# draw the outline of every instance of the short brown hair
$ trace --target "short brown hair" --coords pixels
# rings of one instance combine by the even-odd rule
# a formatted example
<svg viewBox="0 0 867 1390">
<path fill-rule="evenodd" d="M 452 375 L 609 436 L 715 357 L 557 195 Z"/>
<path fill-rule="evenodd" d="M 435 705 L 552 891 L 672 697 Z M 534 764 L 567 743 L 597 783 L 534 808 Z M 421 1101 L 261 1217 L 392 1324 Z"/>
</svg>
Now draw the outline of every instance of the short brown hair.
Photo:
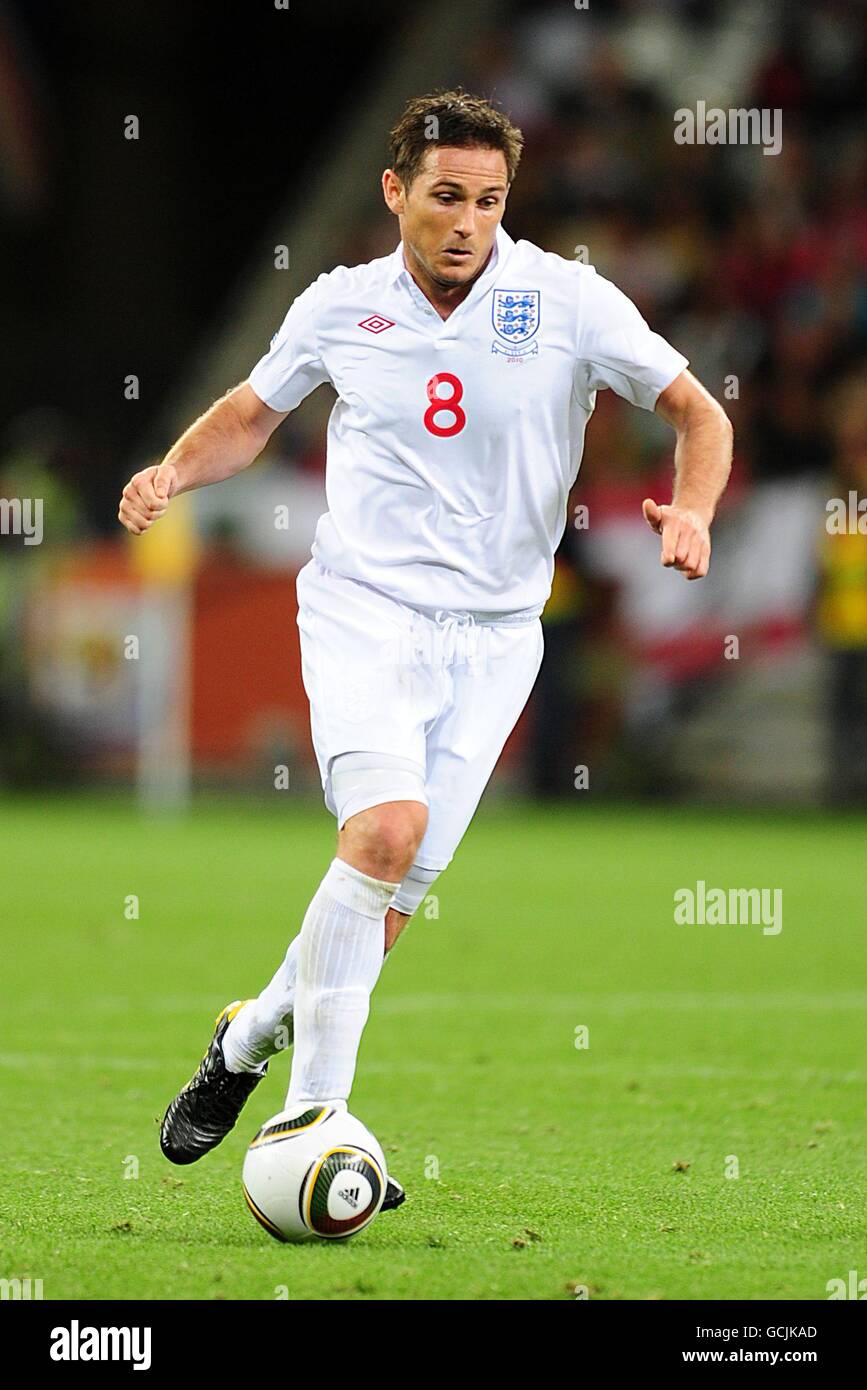
<svg viewBox="0 0 867 1390">
<path fill-rule="evenodd" d="M 519 164 L 523 143 L 523 133 L 500 111 L 485 99 L 469 94 L 459 88 L 418 97 L 410 101 L 390 133 L 389 146 L 391 168 L 408 188 L 419 172 L 427 150 L 436 145 L 459 147 L 479 146 L 500 150 L 505 158 L 509 185 L 513 181 Z"/>
</svg>

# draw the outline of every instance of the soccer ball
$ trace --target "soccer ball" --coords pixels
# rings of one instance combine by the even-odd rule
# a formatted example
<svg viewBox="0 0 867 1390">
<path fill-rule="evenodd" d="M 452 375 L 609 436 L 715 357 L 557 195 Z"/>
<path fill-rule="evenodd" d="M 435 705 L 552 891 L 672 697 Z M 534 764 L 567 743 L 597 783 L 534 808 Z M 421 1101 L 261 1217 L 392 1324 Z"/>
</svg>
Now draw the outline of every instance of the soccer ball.
<svg viewBox="0 0 867 1390">
<path fill-rule="evenodd" d="M 250 1143 L 244 1162 L 242 1178 L 245 1198 L 254 1217 L 273 1237 L 284 1242 L 304 1241 L 316 1236 L 326 1239 L 344 1239 L 357 1233 L 372 1222 L 380 1210 L 385 1195 L 387 1174 L 383 1152 L 376 1138 L 355 1116 L 334 1107 L 303 1101 L 278 1113 L 266 1122 Z"/>
</svg>

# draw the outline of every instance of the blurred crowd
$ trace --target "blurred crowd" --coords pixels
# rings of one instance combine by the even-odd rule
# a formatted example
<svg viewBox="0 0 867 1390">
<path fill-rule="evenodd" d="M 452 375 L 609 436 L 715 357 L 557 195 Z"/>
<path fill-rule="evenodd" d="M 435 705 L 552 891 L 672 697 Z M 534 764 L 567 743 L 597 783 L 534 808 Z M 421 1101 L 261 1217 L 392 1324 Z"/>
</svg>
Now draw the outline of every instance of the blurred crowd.
<svg viewBox="0 0 867 1390">
<path fill-rule="evenodd" d="M 510 0 L 481 39 L 455 61 L 454 82 L 498 101 L 525 133 L 525 152 L 504 220 L 509 232 L 565 256 L 587 259 L 631 296 L 650 323 L 689 358 L 692 370 L 725 405 L 736 428 L 736 458 L 730 497 L 772 482 L 813 480 L 828 497 L 867 496 L 867 10 L 858 0 L 755 2 L 751 0 L 617 0 L 581 5 Z M 806 622 L 827 653 L 828 786 L 839 799 L 867 799 L 867 534 L 825 535 L 819 513 L 815 550 L 802 558 L 815 577 L 815 600 Z M 588 698 L 588 677 L 612 630 L 613 594 L 588 571 L 581 530 L 567 528 L 546 620 L 549 657 L 536 698 L 535 783 L 538 792 L 566 792 L 571 778 L 544 731 L 596 720 L 611 751 L 618 721 L 609 700 Z M 670 474 L 671 433 L 652 415 L 630 409 L 601 392 L 575 496 L 585 500 L 629 484 L 631 499 Z M 675 144 L 675 111 L 703 101 L 707 107 L 781 110 L 782 138 L 779 154 L 764 153 L 760 145 Z M 321 390 L 282 428 L 279 448 L 294 470 L 321 476 L 330 396 Z M 347 225 L 343 260 L 351 265 L 392 251 L 398 228 L 373 197 L 367 211 Z M 609 674 L 619 660 L 613 648 L 607 652 Z"/>
<path fill-rule="evenodd" d="M 738 471 L 755 479 L 816 473 L 832 466 L 834 449 L 827 400 L 829 388 L 867 353 L 867 12 L 861 4 L 765 4 L 607 3 L 578 10 L 568 5 L 518 2 L 461 63 L 462 85 L 498 100 L 526 135 L 525 157 L 508 201 L 507 227 L 566 258 L 581 254 L 632 297 L 647 318 L 688 356 L 695 372 L 725 402 L 738 431 Z M 674 112 L 702 100 L 709 106 L 782 109 L 781 153 L 767 156 L 755 145 L 674 144 Z M 346 259 L 354 263 L 393 249 L 396 228 L 379 210 L 362 225 L 347 228 Z M 640 435 L 619 453 L 625 470 L 642 467 Z"/>
<path fill-rule="evenodd" d="M 504 220 L 509 232 L 569 258 L 584 258 L 631 296 L 650 323 L 688 357 L 695 375 L 724 403 L 736 430 L 736 459 L 728 500 L 772 482 L 812 480 L 825 497 L 867 496 L 867 10 L 861 3 L 632 3 L 574 6 L 517 0 L 456 67 L 463 87 L 496 99 L 523 130 L 527 146 Z M 538 793 L 569 794 L 573 769 L 563 764 L 562 731 L 572 723 L 576 742 L 589 742 L 612 765 L 625 723 L 617 708 L 628 650 L 616 637 L 615 596 L 588 571 L 581 531 L 567 526 L 546 618 L 548 655 L 536 694 L 535 785 Z M 825 650 L 823 704 L 827 796 L 837 801 L 867 800 L 867 535 L 828 536 L 820 503 L 816 513 L 816 544 L 802 558 L 816 585 L 806 625 Z M 671 435 L 657 418 L 632 410 L 606 392 L 600 393 L 574 498 L 597 503 L 619 492 L 633 508 L 645 487 L 663 500 L 670 479 Z M 759 145 L 675 144 L 675 112 L 703 100 L 707 108 L 780 110 L 783 132 L 779 152 L 765 154 Z M 378 209 L 347 230 L 345 258 L 350 264 L 389 252 L 397 239 L 393 222 Z M 324 467 L 325 400 L 298 422 L 295 453 L 314 472 Z M 688 699 L 724 667 L 721 658 L 682 687 Z M 647 788 L 669 789 L 657 761 L 645 768 Z M 630 749 L 631 788 L 641 781 L 641 756 Z"/>
</svg>

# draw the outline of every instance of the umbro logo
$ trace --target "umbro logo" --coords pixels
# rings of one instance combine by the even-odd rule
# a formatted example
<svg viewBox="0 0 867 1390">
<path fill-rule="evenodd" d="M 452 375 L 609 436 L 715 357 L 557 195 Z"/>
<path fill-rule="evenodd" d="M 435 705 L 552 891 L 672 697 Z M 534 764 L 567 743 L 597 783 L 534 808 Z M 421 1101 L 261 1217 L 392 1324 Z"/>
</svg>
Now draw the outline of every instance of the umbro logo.
<svg viewBox="0 0 867 1390">
<path fill-rule="evenodd" d="M 377 334 L 382 332 L 391 327 L 395 326 L 394 322 L 378 314 L 374 314 L 359 322 L 358 326 L 372 333 Z"/>
<path fill-rule="evenodd" d="M 354 1209 L 358 1207 L 360 1192 L 360 1187 L 355 1187 L 350 1189 L 346 1188 L 338 1192 L 338 1195 Z"/>
</svg>

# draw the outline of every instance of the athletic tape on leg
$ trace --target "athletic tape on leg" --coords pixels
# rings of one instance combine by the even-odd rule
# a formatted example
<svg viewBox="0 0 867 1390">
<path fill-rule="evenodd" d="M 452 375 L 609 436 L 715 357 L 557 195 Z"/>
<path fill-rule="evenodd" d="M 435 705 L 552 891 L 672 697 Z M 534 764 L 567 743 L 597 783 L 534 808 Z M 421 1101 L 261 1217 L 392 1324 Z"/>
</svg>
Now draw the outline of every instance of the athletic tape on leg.
<svg viewBox="0 0 867 1390">
<path fill-rule="evenodd" d="M 337 814 L 339 829 L 352 816 L 372 807 L 394 801 L 417 801 L 428 806 L 423 769 L 413 761 L 395 755 L 361 752 L 348 752 L 337 756 L 332 762 L 330 770 L 331 791 Z"/>
<path fill-rule="evenodd" d="M 426 896 L 431 885 L 443 870 L 439 869 L 428 869 L 414 864 L 407 872 L 389 906 L 409 916 L 414 914 Z"/>
</svg>

